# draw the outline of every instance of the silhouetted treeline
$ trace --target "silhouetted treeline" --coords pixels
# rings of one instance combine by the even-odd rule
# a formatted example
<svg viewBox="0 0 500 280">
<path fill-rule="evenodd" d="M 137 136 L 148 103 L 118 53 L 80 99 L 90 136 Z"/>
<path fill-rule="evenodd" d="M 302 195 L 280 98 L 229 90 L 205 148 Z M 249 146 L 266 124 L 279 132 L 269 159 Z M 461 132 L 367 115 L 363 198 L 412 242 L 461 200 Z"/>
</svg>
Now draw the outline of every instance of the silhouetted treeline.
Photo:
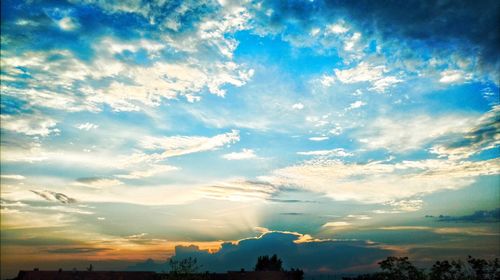
<svg viewBox="0 0 500 280">
<path fill-rule="evenodd" d="M 356 277 L 343 277 L 344 280 L 500 280 L 500 264 L 498 258 L 490 261 L 474 258 L 469 256 L 466 262 L 452 260 L 451 262 L 446 260 L 436 262 L 429 271 L 415 267 L 406 257 L 389 257 L 385 260 L 378 263 L 382 271 L 370 274 L 360 275 Z"/>
</svg>

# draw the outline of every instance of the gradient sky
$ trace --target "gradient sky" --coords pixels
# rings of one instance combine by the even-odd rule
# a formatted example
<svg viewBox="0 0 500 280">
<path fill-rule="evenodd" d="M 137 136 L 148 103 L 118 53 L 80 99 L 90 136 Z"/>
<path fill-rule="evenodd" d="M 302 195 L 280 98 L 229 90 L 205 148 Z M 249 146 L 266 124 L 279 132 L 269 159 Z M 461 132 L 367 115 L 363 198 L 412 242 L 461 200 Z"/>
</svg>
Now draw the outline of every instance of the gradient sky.
<svg viewBox="0 0 500 280">
<path fill-rule="evenodd" d="M 98 0 L 38 1 L 2 0 L 1 19 L 1 277 L 11 276 L 21 269 L 85 268 L 91 262 L 96 269 L 164 269 L 167 258 L 196 256 L 205 270 L 251 269 L 258 255 L 277 253 L 288 267 L 301 267 L 308 273 L 338 273 L 370 270 L 387 255 L 405 255 L 420 265 L 441 258 L 498 257 L 500 249 L 500 133 L 499 81 L 500 66 L 499 1 L 194 1 L 112 1 Z"/>
</svg>

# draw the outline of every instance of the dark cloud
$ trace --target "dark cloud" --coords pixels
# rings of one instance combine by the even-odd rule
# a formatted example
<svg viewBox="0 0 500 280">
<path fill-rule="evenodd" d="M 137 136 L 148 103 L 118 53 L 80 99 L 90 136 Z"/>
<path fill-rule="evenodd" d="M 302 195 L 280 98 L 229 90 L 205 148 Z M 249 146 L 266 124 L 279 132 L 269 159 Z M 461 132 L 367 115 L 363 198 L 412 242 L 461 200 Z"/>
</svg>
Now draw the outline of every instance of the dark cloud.
<svg viewBox="0 0 500 280">
<path fill-rule="evenodd" d="M 427 215 L 426 218 L 434 218 L 440 222 L 454 222 L 477 223 L 489 223 L 500 222 L 500 208 L 497 208 L 493 210 L 481 210 L 477 211 L 470 215 L 458 216 L 449 216 L 445 215 L 433 216 Z"/>
<path fill-rule="evenodd" d="M 355 1 L 327 0 L 309 1 L 264 1 L 261 8 L 254 11 L 256 18 L 255 22 L 264 30 L 277 33 L 282 31 L 285 37 L 298 34 L 308 34 L 309 29 L 314 26 L 322 26 L 343 19 L 363 32 L 363 36 L 368 38 L 374 36 L 382 39 L 387 42 L 394 42 L 400 48 L 405 45 L 411 49 L 417 47 L 423 48 L 426 53 L 433 52 L 443 53 L 458 50 L 464 54 L 478 56 L 480 65 L 490 73 L 497 74 L 500 69 L 500 57 L 498 53 L 500 46 L 500 34 L 498 30 L 500 14 L 500 1 L 493 0 L 473 1 L 460 0 L 422 1 L 415 0 L 405 1 L 371 1 L 367 0 Z M 408 51 L 405 55 L 412 55 L 415 51 Z"/>
<path fill-rule="evenodd" d="M 44 252 L 52 254 L 82 254 L 95 253 L 99 252 L 113 250 L 109 248 L 102 248 L 82 247 L 72 247 L 70 248 L 61 248 L 45 250 Z"/>
<path fill-rule="evenodd" d="M 106 179 L 108 178 L 102 177 L 81 177 L 76 179 L 77 182 L 85 184 L 89 184 L 100 181 L 101 180 Z"/>
<path fill-rule="evenodd" d="M 369 266 L 394 253 L 375 244 L 359 241 L 310 240 L 306 242 L 297 243 L 298 239 L 306 237 L 298 233 L 282 232 L 268 232 L 259 237 L 241 240 L 237 243 L 223 243 L 219 251 L 212 253 L 205 250 L 201 250 L 196 246 L 176 246 L 174 259 L 182 259 L 193 257 L 197 259 L 203 270 L 222 272 L 229 270 L 239 270 L 243 268 L 247 270 L 252 270 L 258 256 L 264 255 L 277 254 L 283 261 L 285 268 L 300 267 L 310 274 L 328 269 L 337 272 L 351 269 L 357 266 Z M 143 263 L 130 267 L 130 269 L 157 270 L 169 269 L 167 265 L 149 260 Z"/>
<path fill-rule="evenodd" d="M 48 201 L 53 201 L 55 200 L 60 202 L 64 204 L 70 204 L 75 203 L 78 201 L 77 200 L 66 195 L 62 193 L 52 192 L 54 191 L 41 190 L 43 191 L 29 190 L 32 192 L 43 198 Z"/>
</svg>

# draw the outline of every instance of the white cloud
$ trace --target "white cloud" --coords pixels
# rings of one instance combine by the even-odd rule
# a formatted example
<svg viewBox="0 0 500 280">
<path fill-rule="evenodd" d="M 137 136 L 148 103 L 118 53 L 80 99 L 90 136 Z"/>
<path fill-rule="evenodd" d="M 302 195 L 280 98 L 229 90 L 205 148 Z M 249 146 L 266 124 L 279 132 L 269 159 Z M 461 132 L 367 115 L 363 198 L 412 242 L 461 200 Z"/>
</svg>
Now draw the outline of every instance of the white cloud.
<svg viewBox="0 0 500 280">
<path fill-rule="evenodd" d="M 208 198 L 235 201 L 267 200 L 278 190 L 274 185 L 264 182 L 255 182 L 242 179 L 236 179 L 218 183 L 203 187 L 198 190 L 203 196 Z"/>
<path fill-rule="evenodd" d="M 123 185 L 124 184 L 120 180 L 107 178 L 95 178 L 92 177 L 88 178 L 82 178 L 77 180 L 74 184 L 75 185 L 88 187 L 93 188 L 107 188 L 115 186 Z"/>
<path fill-rule="evenodd" d="M 343 221 L 338 221 L 336 222 L 329 222 L 325 223 L 322 227 L 343 227 L 350 226 L 351 224 L 351 223 Z"/>
<path fill-rule="evenodd" d="M 450 134 L 467 132 L 473 122 L 474 118 L 467 116 L 454 115 L 440 116 L 418 115 L 411 117 L 406 117 L 404 121 L 396 118 L 381 118 L 377 119 L 371 124 L 358 133 L 358 140 L 366 147 L 370 149 L 385 149 L 397 152 L 404 152 L 423 148 L 423 146 L 431 141 Z"/>
<path fill-rule="evenodd" d="M 347 218 L 349 218 L 359 220 L 368 220 L 373 219 L 370 216 L 366 215 L 356 215 L 350 214 L 352 215 L 348 215 Z"/>
<path fill-rule="evenodd" d="M 92 123 L 86 122 L 87 123 L 82 123 L 76 126 L 79 130 L 84 130 L 88 131 L 92 129 L 95 129 L 99 127 L 100 126 Z"/>
<path fill-rule="evenodd" d="M 3 174 L 1 175 L 0 176 L 1 179 L 20 180 L 24 180 L 25 178 L 24 176 L 16 174 Z"/>
<path fill-rule="evenodd" d="M 155 150 L 159 149 L 164 150 L 158 157 L 163 159 L 165 158 L 189 154 L 199 152 L 215 150 L 225 145 L 228 145 L 240 141 L 239 131 L 233 130 L 227 133 L 216 135 L 212 137 L 192 136 L 182 136 L 160 137 L 155 137 L 147 136 L 140 141 L 140 144 L 144 149 Z"/>
<path fill-rule="evenodd" d="M 341 23 L 338 24 L 334 24 L 330 25 L 327 26 L 327 31 L 336 34 L 340 34 L 345 33 L 350 30 Z"/>
<path fill-rule="evenodd" d="M 321 136 L 317 137 L 310 137 L 309 140 L 314 141 L 324 141 L 329 139 L 329 137 L 325 136 Z"/>
<path fill-rule="evenodd" d="M 347 84 L 357 83 L 364 82 L 369 82 L 373 85 L 369 90 L 378 92 L 383 93 L 387 89 L 395 84 L 402 82 L 402 80 L 394 76 L 384 76 L 387 71 L 386 67 L 381 65 L 375 66 L 369 64 L 365 62 L 361 62 L 356 66 L 349 69 L 340 70 L 335 68 L 334 72 L 336 77 L 340 82 Z"/>
<path fill-rule="evenodd" d="M 336 200 L 351 200 L 369 203 L 383 203 L 391 205 L 399 210 L 412 211 L 421 206 L 421 200 L 413 197 L 432 193 L 440 190 L 461 188 L 473 183 L 476 176 L 500 174 L 500 159 L 495 159 L 476 162 L 465 161 L 457 162 L 446 160 L 405 161 L 393 164 L 378 162 L 374 162 L 362 164 L 349 164 L 338 160 L 314 159 L 301 164 L 276 170 L 269 176 L 260 177 L 261 180 L 265 180 L 274 185 L 292 186 L 323 194 Z"/>
<path fill-rule="evenodd" d="M 441 73 L 441 77 L 439 81 L 439 82 L 449 84 L 459 83 L 463 82 L 472 78 L 472 74 L 467 74 L 464 72 L 460 70 L 446 70 L 442 72 Z"/>
<path fill-rule="evenodd" d="M 180 168 L 174 166 L 168 165 L 150 164 L 152 165 L 148 165 L 146 169 L 142 170 L 134 170 L 129 173 L 130 174 L 115 175 L 116 177 L 126 179 L 138 179 L 150 177 L 160 174 L 177 170 Z"/>
<path fill-rule="evenodd" d="M 240 160 L 256 158 L 257 157 L 253 149 L 244 149 L 240 152 L 234 152 L 222 155 L 223 158 L 229 160 Z"/>
<path fill-rule="evenodd" d="M 304 107 L 305 106 L 301 103 L 295 103 L 297 104 L 293 104 L 292 109 L 298 110 L 302 110 Z"/>
<path fill-rule="evenodd" d="M 385 92 L 386 90 L 394 85 L 403 81 L 403 80 L 396 78 L 398 77 L 392 76 L 388 76 L 383 78 L 382 78 L 373 82 L 373 86 L 368 90 L 372 90 L 381 93 Z"/>
<path fill-rule="evenodd" d="M 355 32 L 350 38 L 345 41 L 344 50 L 347 51 L 351 51 L 355 50 L 356 44 L 360 41 L 361 37 L 361 33 L 357 32 Z"/>
<path fill-rule="evenodd" d="M 57 121 L 49 117 L 37 114 L 29 114 L 9 115 L 1 114 L 2 129 L 8 130 L 24 134 L 30 136 L 40 136 L 44 137 L 49 135 L 52 133 L 58 133 L 59 131 L 56 127 Z"/>
<path fill-rule="evenodd" d="M 74 18 L 68 17 L 63 17 L 63 18 L 57 21 L 58 26 L 63 30 L 66 31 L 70 31 L 74 30 L 79 27 L 79 25 Z"/>
<path fill-rule="evenodd" d="M 365 62 L 361 62 L 355 67 L 348 69 L 343 70 L 335 69 L 334 71 L 335 75 L 340 82 L 349 84 L 352 83 L 364 82 L 377 80 L 383 77 L 384 72 L 386 71 L 384 66 L 374 66 L 370 65 Z"/>
<path fill-rule="evenodd" d="M 335 82 L 336 81 L 335 76 L 331 75 L 323 75 L 319 80 L 321 84 L 325 87 L 329 87 L 333 85 Z"/>
<path fill-rule="evenodd" d="M 350 104 L 348 108 L 346 109 L 350 110 L 359 108 L 366 105 L 367 103 L 360 100 L 356 101 Z"/>
<path fill-rule="evenodd" d="M 354 154 L 345 151 L 345 150 L 341 148 L 336 148 L 338 149 L 325 150 L 321 150 L 302 152 L 297 152 L 298 155 L 315 156 L 327 156 L 346 157 L 351 156 Z"/>
<path fill-rule="evenodd" d="M 430 152 L 436 154 L 440 157 L 447 157 L 451 159 L 462 159 L 467 158 L 473 155 L 489 149 L 492 149 L 500 145 L 500 124 L 498 121 L 500 114 L 500 106 L 496 105 L 492 109 L 481 116 L 474 125 L 470 126 L 463 134 L 456 135 L 456 137 L 451 137 L 446 141 L 433 146 L 430 150 Z"/>
</svg>

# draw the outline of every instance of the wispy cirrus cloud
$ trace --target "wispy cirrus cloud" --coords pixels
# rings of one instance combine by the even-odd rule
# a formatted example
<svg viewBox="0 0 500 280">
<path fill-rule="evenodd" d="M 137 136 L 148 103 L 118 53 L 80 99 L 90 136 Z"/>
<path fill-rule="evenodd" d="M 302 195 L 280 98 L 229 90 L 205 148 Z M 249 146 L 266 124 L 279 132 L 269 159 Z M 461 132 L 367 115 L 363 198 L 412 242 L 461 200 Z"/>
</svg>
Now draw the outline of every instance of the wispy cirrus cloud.
<svg viewBox="0 0 500 280">
<path fill-rule="evenodd" d="M 227 133 L 216 135 L 212 137 L 192 136 L 181 136 L 159 137 L 145 137 L 140 142 L 141 147 L 148 150 L 163 150 L 163 152 L 157 155 L 162 158 L 166 158 L 171 157 L 206 151 L 215 150 L 227 145 L 240 141 L 239 131 L 233 130 Z"/>
</svg>

